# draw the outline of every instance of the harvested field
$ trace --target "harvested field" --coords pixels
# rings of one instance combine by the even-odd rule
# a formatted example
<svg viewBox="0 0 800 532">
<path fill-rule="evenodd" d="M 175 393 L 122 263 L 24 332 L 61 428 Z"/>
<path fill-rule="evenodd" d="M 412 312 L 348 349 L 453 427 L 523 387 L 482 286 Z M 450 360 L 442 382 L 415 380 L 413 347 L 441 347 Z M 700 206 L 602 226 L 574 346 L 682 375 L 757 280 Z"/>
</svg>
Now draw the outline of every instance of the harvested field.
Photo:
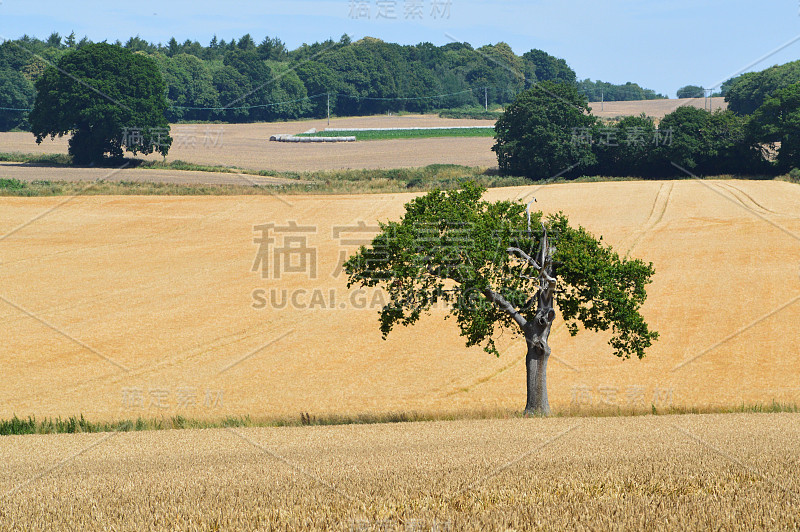
<svg viewBox="0 0 800 532">
<path fill-rule="evenodd" d="M 270 135 L 303 133 L 313 127 L 319 130 L 328 127 L 326 119 L 305 121 L 249 124 L 189 124 L 173 125 L 171 135 L 175 139 L 166 161 L 181 160 L 198 164 L 235 166 L 255 170 L 298 171 L 329 170 L 351 168 L 361 169 L 417 167 L 440 163 L 473 166 L 493 167 L 497 165 L 496 155 L 490 149 L 494 142 L 492 137 L 441 138 L 373 141 L 369 143 L 303 144 L 269 142 Z M 434 115 L 409 115 L 405 116 L 381 116 L 331 119 L 330 127 L 345 128 L 460 126 L 493 125 L 493 121 L 479 120 L 444 119 Z M 65 136 L 52 141 L 48 139 L 37 145 L 31 133 L 0 133 L 0 152 L 47 153 L 66 153 L 68 140 Z M 146 159 L 161 160 L 161 155 L 149 155 Z"/>
<path fill-rule="evenodd" d="M 342 258 L 355 250 L 378 220 L 397 219 L 411 193 L 338 196 L 159 197 L 84 197 L 0 198 L 0 326 L 4 332 L 0 349 L 0 417 L 85 415 L 91 421 L 179 415 L 212 419 L 241 415 L 258 417 L 422 411 L 435 412 L 519 409 L 524 405 L 524 344 L 507 334 L 499 339 L 499 359 L 477 348 L 466 349 L 454 323 L 440 309 L 411 329 L 398 329 L 382 342 L 376 316 L 382 293 L 350 291 L 337 269 Z M 603 334 L 582 333 L 572 338 L 559 321 L 551 337 L 550 396 L 555 411 L 646 411 L 674 406 L 710 408 L 769 402 L 800 403 L 800 369 L 796 329 L 800 319 L 800 187 L 786 182 L 714 181 L 584 183 L 490 189 L 488 199 L 536 197 L 546 211 L 560 210 L 625 253 L 655 262 L 656 274 L 643 313 L 661 337 L 643 361 L 614 359 Z M 261 248 L 254 226 L 272 223 L 290 231 L 294 244 L 273 232 L 266 236 L 274 240 Z M 299 256 L 276 250 L 304 245 Z"/>
<path fill-rule="evenodd" d="M 798 414 L 738 414 L 589 419 L 494 420 L 358 426 L 246 429 L 7 437 L 0 439 L 0 529 L 170 530 L 321 529 L 344 530 L 751 530 L 797 530 L 800 525 L 800 456 L 796 445 L 800 435 Z"/>
<path fill-rule="evenodd" d="M 593 115 L 604 118 L 612 118 L 620 116 L 638 115 L 644 113 L 649 116 L 659 119 L 681 106 L 689 105 L 702 109 L 706 104 L 704 98 L 685 99 L 667 99 L 609 102 L 589 102 Z M 723 97 L 713 97 L 711 101 L 712 110 L 727 109 L 727 104 Z"/>
</svg>

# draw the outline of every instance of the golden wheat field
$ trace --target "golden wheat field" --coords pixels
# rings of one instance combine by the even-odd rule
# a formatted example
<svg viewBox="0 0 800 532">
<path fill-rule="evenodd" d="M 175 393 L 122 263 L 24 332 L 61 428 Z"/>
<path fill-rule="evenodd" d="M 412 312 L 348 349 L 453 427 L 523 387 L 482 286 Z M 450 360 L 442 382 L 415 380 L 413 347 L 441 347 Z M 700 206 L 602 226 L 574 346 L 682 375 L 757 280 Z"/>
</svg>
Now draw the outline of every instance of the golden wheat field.
<svg viewBox="0 0 800 532">
<path fill-rule="evenodd" d="M 635 116 L 641 113 L 659 119 L 672 112 L 681 106 L 692 106 L 702 109 L 709 104 L 704 98 L 687 98 L 683 99 L 666 99 L 608 102 L 590 102 L 589 106 L 593 115 L 604 118 L 613 118 L 621 116 Z M 710 99 L 711 111 L 728 108 L 723 97 L 714 97 Z"/>
<path fill-rule="evenodd" d="M 373 235 L 377 221 L 399 218 L 412 193 L 333 196 L 164 197 L 144 196 L 2 198 L 0 212 L 0 417 L 85 415 L 91 421 L 178 415 L 215 419 L 238 414 L 264 418 L 391 412 L 465 412 L 492 409 L 521 409 L 524 404 L 524 344 L 508 333 L 499 338 L 499 359 L 477 348 L 466 348 L 454 322 L 442 320 L 447 309 L 437 309 L 413 328 L 395 330 L 384 342 L 378 330 L 377 311 L 384 301 L 382 292 L 348 289 L 339 263 Z M 800 317 L 800 187 L 783 181 L 687 181 L 582 183 L 491 189 L 486 198 L 536 198 L 546 212 L 561 210 L 624 253 L 653 262 L 657 271 L 642 313 L 661 336 L 643 361 L 614 359 L 604 334 L 584 332 L 571 338 L 561 322 L 554 326 L 549 376 L 550 401 L 557 412 L 601 410 L 621 411 L 676 407 L 725 408 L 744 404 L 800 403 L 797 327 Z"/>
<path fill-rule="evenodd" d="M 800 436 L 797 413 L 461 421 L 326 427 L 263 428 L 5 437 L 0 442 L 0 529 L 9 530 L 85 529 L 90 530 L 589 530 L 796 530 L 800 525 L 800 457 L 796 444 Z"/>
</svg>

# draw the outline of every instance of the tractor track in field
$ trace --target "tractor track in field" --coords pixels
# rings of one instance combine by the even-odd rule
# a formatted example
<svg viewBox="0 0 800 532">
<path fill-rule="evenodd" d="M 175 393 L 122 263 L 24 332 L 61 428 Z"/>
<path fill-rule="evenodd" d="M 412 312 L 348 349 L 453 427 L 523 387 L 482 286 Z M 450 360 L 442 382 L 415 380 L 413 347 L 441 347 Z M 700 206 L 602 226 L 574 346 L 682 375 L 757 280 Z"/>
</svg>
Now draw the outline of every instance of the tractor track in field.
<svg viewBox="0 0 800 532">
<path fill-rule="evenodd" d="M 649 216 L 642 228 L 636 232 L 631 243 L 625 253 L 625 257 L 628 257 L 631 252 L 641 239 L 645 235 L 653 229 L 662 221 L 669 204 L 672 192 L 675 184 L 671 182 L 662 185 L 659 189 L 654 199 Z"/>
<path fill-rule="evenodd" d="M 717 188 L 728 192 L 735 200 L 739 204 L 746 209 L 752 212 L 757 212 L 760 214 L 780 214 L 764 206 L 758 202 L 751 196 L 735 185 L 728 183 L 713 183 Z"/>
</svg>

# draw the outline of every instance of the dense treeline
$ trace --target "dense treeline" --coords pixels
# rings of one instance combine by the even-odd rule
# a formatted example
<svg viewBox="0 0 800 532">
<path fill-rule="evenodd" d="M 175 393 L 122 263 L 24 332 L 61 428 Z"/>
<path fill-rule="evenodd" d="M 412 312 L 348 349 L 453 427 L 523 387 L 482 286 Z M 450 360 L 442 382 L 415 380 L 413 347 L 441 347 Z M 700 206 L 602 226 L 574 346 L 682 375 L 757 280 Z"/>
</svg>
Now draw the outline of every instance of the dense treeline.
<svg viewBox="0 0 800 532">
<path fill-rule="evenodd" d="M 776 65 L 759 72 L 746 73 L 725 82 L 722 86 L 722 91 L 728 104 L 728 108 L 740 115 L 751 114 L 757 110 L 769 97 L 779 90 L 800 82 L 800 60 L 780 65 Z"/>
<path fill-rule="evenodd" d="M 710 112 L 690 106 L 683 106 L 668 114 L 658 123 L 645 115 L 625 117 L 615 123 L 607 123 L 590 114 L 587 99 L 573 85 L 544 83 L 521 94 L 497 121 L 495 150 L 501 172 L 540 180 L 556 176 L 569 178 L 584 175 L 629 176 L 648 178 L 695 175 L 719 175 L 723 174 L 766 175 L 786 173 L 800 166 L 800 83 L 779 90 L 770 96 L 750 115 L 740 115 L 730 110 Z"/>
<path fill-rule="evenodd" d="M 750 120 L 746 117 L 741 117 L 728 110 L 718 110 L 712 113 L 690 106 L 682 106 L 667 115 L 656 125 L 650 117 L 638 116 L 626 117 L 612 125 L 595 123 L 592 129 L 591 162 L 583 173 L 599 175 L 658 177 L 693 174 L 706 176 L 728 174 L 751 175 L 772 173 L 772 168 L 757 138 L 750 132 Z"/>
<path fill-rule="evenodd" d="M 613 85 L 603 82 L 577 81 L 575 73 L 564 60 L 535 49 L 518 56 L 503 42 L 475 49 L 467 43 L 399 45 L 368 37 L 352 43 L 346 35 L 337 41 L 329 40 L 289 50 L 280 39 L 268 37 L 258 43 L 249 35 L 228 41 L 214 37 L 206 47 L 195 41 L 178 42 L 173 38 L 166 45 L 149 43 L 137 36 L 115 44 L 133 52 L 145 54 L 155 59 L 167 84 L 168 116 L 169 121 L 216 120 L 233 122 L 282 120 L 326 116 L 330 104 L 331 113 L 339 116 L 375 114 L 390 111 L 424 112 L 436 109 L 498 107 L 512 102 L 516 95 L 536 82 L 548 80 L 580 85 L 587 91 L 605 90 L 607 100 L 661 97 L 635 84 Z M 0 111 L 0 129 L 27 128 L 26 113 L 15 109 L 31 109 L 35 96 L 34 84 L 49 63 L 55 63 L 65 54 L 91 44 L 87 38 L 77 40 L 73 34 L 65 38 L 55 33 L 44 41 L 26 36 L 0 45 L 0 106 L 10 110 Z"/>
<path fill-rule="evenodd" d="M 664 99 L 668 97 L 649 89 L 642 88 L 638 84 L 630 82 L 623 84 L 613 84 L 597 80 L 593 81 L 589 79 L 576 82 L 579 92 L 586 96 L 589 101 L 622 101 L 641 100 Z"/>
</svg>

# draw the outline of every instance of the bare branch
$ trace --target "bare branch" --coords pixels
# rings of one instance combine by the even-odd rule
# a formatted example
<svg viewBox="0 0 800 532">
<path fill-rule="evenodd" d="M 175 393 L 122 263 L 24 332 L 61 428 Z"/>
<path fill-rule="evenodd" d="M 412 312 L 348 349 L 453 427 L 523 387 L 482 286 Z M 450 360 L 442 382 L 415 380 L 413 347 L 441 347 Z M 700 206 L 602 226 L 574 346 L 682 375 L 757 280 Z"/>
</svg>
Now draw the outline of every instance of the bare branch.
<svg viewBox="0 0 800 532">
<path fill-rule="evenodd" d="M 502 310 L 511 316 L 518 325 L 523 329 L 527 323 L 527 320 L 515 309 L 513 305 L 506 300 L 498 293 L 488 288 L 483 291 L 483 295 L 486 297 Z"/>
<path fill-rule="evenodd" d="M 537 201 L 535 197 L 527 204 L 526 209 L 528 235 L 530 239 L 532 237 L 531 222 L 531 218 L 530 207 L 532 203 Z"/>
<path fill-rule="evenodd" d="M 515 253 L 519 254 L 520 258 L 526 262 L 539 272 L 543 267 L 532 257 L 519 248 L 515 247 L 507 247 L 507 252 L 511 254 Z"/>
</svg>

